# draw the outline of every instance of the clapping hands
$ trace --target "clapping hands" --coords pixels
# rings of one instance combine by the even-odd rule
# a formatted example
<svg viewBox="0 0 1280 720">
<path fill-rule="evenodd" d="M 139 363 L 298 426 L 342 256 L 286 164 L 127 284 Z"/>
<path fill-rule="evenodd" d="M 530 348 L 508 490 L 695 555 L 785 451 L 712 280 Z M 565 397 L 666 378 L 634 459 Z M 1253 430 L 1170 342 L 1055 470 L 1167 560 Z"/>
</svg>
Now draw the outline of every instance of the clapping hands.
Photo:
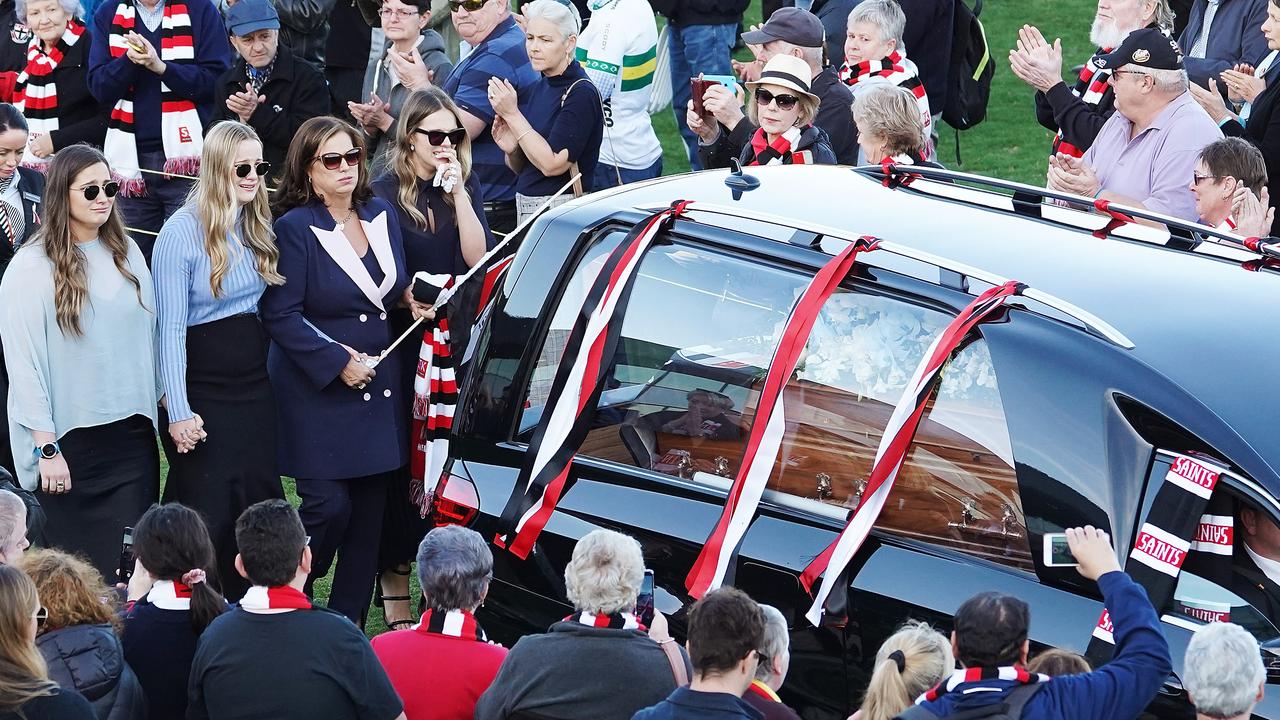
<svg viewBox="0 0 1280 720">
<path fill-rule="evenodd" d="M 1010 51 L 1009 59 L 1011 68 L 1015 75 L 1040 92 L 1046 92 L 1051 88 L 1062 82 L 1062 55 L 1061 40 L 1057 39 L 1051 44 L 1047 42 L 1039 30 L 1033 26 L 1025 25 L 1020 29 L 1016 49 Z"/>
</svg>

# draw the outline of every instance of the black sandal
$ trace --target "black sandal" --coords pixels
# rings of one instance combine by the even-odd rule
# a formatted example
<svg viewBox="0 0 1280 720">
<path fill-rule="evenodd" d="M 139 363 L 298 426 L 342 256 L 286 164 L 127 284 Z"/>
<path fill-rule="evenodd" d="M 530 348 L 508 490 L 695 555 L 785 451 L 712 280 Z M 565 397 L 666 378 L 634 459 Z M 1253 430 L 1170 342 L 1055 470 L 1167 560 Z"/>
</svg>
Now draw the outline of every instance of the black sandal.
<svg viewBox="0 0 1280 720">
<path fill-rule="evenodd" d="M 377 590 L 373 603 L 377 607 L 383 609 L 384 621 L 386 617 L 385 602 L 389 601 L 393 602 L 402 601 L 412 603 L 412 595 L 384 595 L 381 584 L 382 572 L 388 572 L 402 576 L 409 576 L 411 571 L 401 571 L 395 568 L 390 568 L 379 573 L 375 581 Z M 411 627 L 416 623 L 412 618 L 385 622 L 389 630 L 396 630 Z"/>
</svg>

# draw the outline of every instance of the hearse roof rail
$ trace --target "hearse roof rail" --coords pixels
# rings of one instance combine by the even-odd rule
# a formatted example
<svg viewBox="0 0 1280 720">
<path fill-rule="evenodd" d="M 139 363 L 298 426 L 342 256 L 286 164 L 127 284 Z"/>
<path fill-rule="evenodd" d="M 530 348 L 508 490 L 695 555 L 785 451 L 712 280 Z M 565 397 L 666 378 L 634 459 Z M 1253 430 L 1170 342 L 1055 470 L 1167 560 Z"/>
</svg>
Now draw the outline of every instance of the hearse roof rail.
<svg viewBox="0 0 1280 720">
<path fill-rule="evenodd" d="M 808 232 L 830 239 L 849 243 L 856 242 L 863 237 L 836 228 L 797 218 L 787 218 L 769 213 L 694 201 L 686 207 L 684 214 L 696 213 L 717 215 L 750 220 Z M 1135 343 L 1113 326 L 1092 313 L 1056 296 L 1028 286 L 1019 296 L 1051 308 L 1076 320 L 1090 333 L 1124 349 L 1132 349 Z M 917 261 L 994 286 L 1003 284 L 1009 280 L 996 274 L 956 261 L 894 242 L 879 239 L 879 251 Z M 868 255 L 859 257 L 859 262 L 867 263 Z M 662 209 L 645 207 L 640 210 L 653 211 Z"/>
<path fill-rule="evenodd" d="M 1261 259 L 1280 260 L 1280 243 L 1268 243 L 1258 238 L 1244 239 L 1220 230 L 1141 208 L 1136 208 L 1017 182 L 945 169 L 887 163 L 880 165 L 869 165 L 852 168 L 856 172 L 874 180 L 887 182 L 896 187 L 906 186 L 923 194 L 938 195 L 909 182 L 916 177 L 928 180 L 963 183 L 972 190 L 1008 198 L 996 189 L 1033 197 L 1039 203 L 1049 200 L 1065 202 L 1072 208 L 1088 207 L 1110 216 L 1114 222 L 1101 232 L 1104 236 L 1120 225 L 1139 219 L 1152 221 L 1196 235 L 1220 245 L 1257 254 Z M 1074 224 L 1041 216 L 1040 219 L 1080 229 L 1089 229 Z M 954 195 L 945 195 L 952 200 Z"/>
</svg>

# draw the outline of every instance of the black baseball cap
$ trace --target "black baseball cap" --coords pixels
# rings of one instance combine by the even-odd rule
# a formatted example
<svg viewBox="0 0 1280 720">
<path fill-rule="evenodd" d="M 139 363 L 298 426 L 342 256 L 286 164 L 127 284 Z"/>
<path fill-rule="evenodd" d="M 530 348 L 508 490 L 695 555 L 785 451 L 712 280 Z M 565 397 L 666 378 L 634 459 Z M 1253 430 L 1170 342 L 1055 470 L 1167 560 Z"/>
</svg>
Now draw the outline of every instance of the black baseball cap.
<svg viewBox="0 0 1280 720">
<path fill-rule="evenodd" d="M 1130 33 L 1120 46 L 1110 53 L 1098 57 L 1096 62 L 1100 67 L 1114 70 L 1127 64 L 1149 69 L 1170 70 L 1184 70 L 1183 54 L 1176 41 L 1154 28 L 1143 28 Z"/>
<path fill-rule="evenodd" d="M 795 7 L 785 7 L 775 11 L 765 24 L 756 30 L 745 32 L 740 36 L 745 44 L 762 45 L 772 41 L 779 40 L 790 43 L 799 47 L 818 48 L 824 46 L 824 28 L 817 16 L 806 10 Z"/>
</svg>

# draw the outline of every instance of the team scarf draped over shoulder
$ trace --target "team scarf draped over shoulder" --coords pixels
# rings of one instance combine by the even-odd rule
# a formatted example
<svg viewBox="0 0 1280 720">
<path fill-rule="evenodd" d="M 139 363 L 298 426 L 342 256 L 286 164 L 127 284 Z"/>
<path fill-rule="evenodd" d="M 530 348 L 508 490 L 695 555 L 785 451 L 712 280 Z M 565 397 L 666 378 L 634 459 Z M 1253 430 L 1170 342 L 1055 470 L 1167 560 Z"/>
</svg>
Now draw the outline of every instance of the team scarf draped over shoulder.
<svg viewBox="0 0 1280 720">
<path fill-rule="evenodd" d="M 763 128 L 758 128 L 750 141 L 751 156 L 746 165 L 751 166 L 787 164 L 814 164 L 813 156 L 811 150 L 797 150 L 796 146 L 803 132 L 802 128 L 792 126 L 772 142 L 768 141 L 767 134 Z"/>
<path fill-rule="evenodd" d="M 46 53 L 39 36 L 33 36 L 28 43 L 26 68 L 16 78 L 13 103 L 26 119 L 30 136 L 35 139 L 59 129 L 57 89 L 53 75 L 70 49 L 78 43 L 86 31 L 86 27 L 72 17 L 57 44 Z M 22 160 L 23 165 L 43 171 L 51 158 L 39 158 L 33 155 L 29 144 Z"/>
<path fill-rule="evenodd" d="M 464 610 L 456 610 L 444 611 L 429 609 L 423 613 L 420 623 L 413 626 L 412 630 L 487 643 L 488 639 L 472 613 Z"/>
<path fill-rule="evenodd" d="M 164 172 L 192 176 L 197 175 L 203 144 L 202 124 L 193 101 L 178 94 L 161 82 L 161 137 L 165 157 Z M 145 193 L 145 182 L 140 169 L 136 144 L 135 87 L 131 86 L 112 109 L 104 144 L 104 153 L 120 186 L 120 195 L 127 197 Z M 188 7 L 182 0 L 166 0 L 160 32 L 159 57 L 163 62 L 195 63 L 194 37 Z M 129 48 L 124 36 L 136 27 L 136 9 L 133 0 L 121 0 L 115 10 L 108 39 L 110 56 L 115 60 L 125 56 Z"/>
<path fill-rule="evenodd" d="M 1011 667 L 981 668 L 978 667 L 958 669 L 944 682 L 924 693 L 914 703 L 919 704 L 935 701 L 953 691 L 962 684 L 993 680 L 1012 681 L 1020 685 L 1036 684 L 1050 681 L 1049 676 L 1042 674 L 1033 674 L 1020 667 Z M 966 693 L 971 689 L 965 688 Z"/>
<path fill-rule="evenodd" d="M 607 614 L 598 614 L 582 611 L 564 618 L 564 622 L 573 622 L 591 627 L 602 628 L 637 630 L 641 632 L 647 632 L 647 627 L 640 623 L 635 613 L 619 612 Z"/>
<path fill-rule="evenodd" d="M 1101 67 L 1097 61 L 1100 56 L 1110 52 L 1111 48 L 1098 48 L 1082 68 L 1072 91 L 1073 95 L 1081 99 L 1085 104 L 1096 108 L 1110 90 L 1108 82 L 1113 69 Z M 1083 156 L 1085 149 L 1080 148 L 1065 140 L 1060 128 L 1053 141 L 1051 154 L 1063 153 L 1077 158 Z"/>
<path fill-rule="evenodd" d="M 295 609 L 308 610 L 312 608 L 312 602 L 304 593 L 288 585 L 268 587 L 262 586 L 252 586 L 245 594 L 239 603 L 241 607 L 250 610 L 279 609 Z"/>
<path fill-rule="evenodd" d="M 157 580 L 146 596 L 146 602 L 164 610 L 189 610 L 192 596 L 192 588 L 180 582 L 165 580 Z"/>
</svg>

